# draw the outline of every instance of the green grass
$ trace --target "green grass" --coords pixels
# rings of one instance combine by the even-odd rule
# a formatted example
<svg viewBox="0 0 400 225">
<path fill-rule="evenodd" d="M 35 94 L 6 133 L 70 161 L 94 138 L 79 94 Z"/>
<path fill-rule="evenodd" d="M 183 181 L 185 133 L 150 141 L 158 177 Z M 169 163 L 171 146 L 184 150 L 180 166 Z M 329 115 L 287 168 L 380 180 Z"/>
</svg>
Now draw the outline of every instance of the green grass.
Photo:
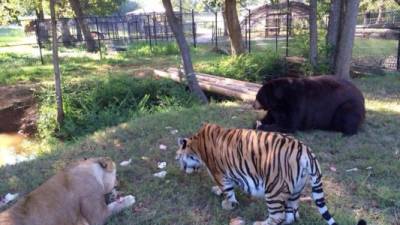
<svg viewBox="0 0 400 225">
<path fill-rule="evenodd" d="M 155 113 L 134 118 L 128 122 L 95 133 L 71 145 L 60 145 L 52 151 L 34 160 L 7 167 L 0 168 L 0 194 L 12 191 L 25 193 L 31 190 L 68 162 L 76 158 L 95 156 L 110 156 L 117 162 L 130 158 L 134 159 L 130 167 L 118 167 L 118 173 L 121 191 L 132 194 L 138 199 L 133 208 L 113 217 L 107 224 L 111 225 L 136 224 L 225 224 L 232 218 L 239 216 L 245 218 L 247 222 L 266 218 L 265 201 L 252 199 L 239 192 L 238 199 L 240 203 L 239 209 L 229 212 L 222 210 L 220 204 L 221 199 L 210 193 L 212 183 L 205 170 L 193 175 L 187 175 L 180 171 L 175 162 L 176 140 L 177 136 L 187 136 L 194 133 L 203 121 L 215 122 L 228 127 L 250 127 L 255 118 L 256 114 L 239 103 L 215 103 L 208 106 L 194 106 L 189 108 Z M 400 126 L 400 103 L 396 97 L 399 93 L 392 93 L 394 98 L 381 96 L 381 92 L 391 93 L 400 82 L 397 76 L 388 76 L 379 78 L 356 80 L 357 85 L 367 94 L 367 119 L 360 134 L 350 137 L 343 137 L 338 133 L 318 131 L 297 133 L 296 136 L 311 146 L 321 163 L 324 174 L 325 189 L 329 206 L 339 224 L 353 225 L 358 217 L 366 218 L 370 224 L 381 225 L 394 223 L 393 213 L 400 208 L 399 182 L 400 170 L 400 144 L 398 127 Z M 300 225 L 324 224 L 315 207 L 302 202 Z M 156 178 L 151 175 L 158 171 L 157 166 L 158 161 L 167 161 L 167 175 L 165 179 Z M 168 149 L 164 151 L 157 148 L 161 144 L 167 145 Z M 356 172 L 346 172 L 345 170 L 356 167 L 360 169 Z M 169 129 L 177 129 L 179 134 L 171 134 Z M 337 167 L 336 173 L 328 169 L 332 166 Z M 374 86 L 383 87 L 375 91 Z M 366 170 L 371 165 L 372 170 Z"/>
<path fill-rule="evenodd" d="M 381 67 L 384 60 L 391 56 L 394 60 L 393 63 L 395 63 L 395 57 L 397 56 L 398 40 L 393 40 L 377 39 L 371 38 L 369 39 L 356 37 L 354 41 L 353 52 L 353 59 L 357 64 L 365 66 L 372 66 Z M 307 59 L 309 54 L 308 50 L 309 48 L 308 33 L 304 33 L 295 36 L 289 39 L 289 56 L 301 56 Z M 276 45 L 275 40 L 269 39 L 271 40 L 261 40 L 252 42 L 252 52 L 257 52 L 270 51 L 280 56 L 285 56 L 286 50 L 286 41 L 283 39 L 279 39 L 277 45 L 277 52 L 276 49 Z M 324 31 L 320 32 L 318 44 L 319 66 L 315 71 L 319 74 L 327 74 L 327 68 L 325 56 L 327 51 Z M 310 72 L 306 65 L 303 69 L 306 74 Z"/>
<path fill-rule="evenodd" d="M 51 145 L 37 147 L 42 150 L 37 159 L 12 166 L 0 167 L 0 195 L 10 192 L 26 193 L 31 191 L 68 162 L 81 157 L 110 156 L 117 162 L 132 158 L 132 166 L 117 168 L 122 191 L 135 195 L 137 202 L 133 208 L 113 217 L 108 225 L 141 224 L 227 224 L 231 218 L 242 216 L 248 223 L 266 218 L 266 208 L 264 200 L 254 200 L 242 194 L 238 196 L 240 208 L 229 213 L 220 208 L 220 199 L 209 192 L 212 183 L 205 170 L 190 176 L 180 171 L 175 163 L 176 137 L 193 134 L 204 120 L 231 127 L 250 127 L 257 114 L 241 103 L 214 103 L 209 106 L 199 106 L 183 87 L 169 81 L 151 79 L 151 68 L 163 68 L 179 65 L 179 59 L 175 54 L 176 47 L 155 46 L 152 50 L 139 45 L 122 54 L 108 55 L 102 60 L 98 60 L 98 55 L 79 53 L 66 49 L 60 53 L 66 115 L 66 123 L 57 134 L 72 141 L 63 143 L 54 138 Z M 366 96 L 367 118 L 359 134 L 351 137 L 343 137 L 337 133 L 317 131 L 296 133 L 297 137 L 312 147 L 322 165 L 329 208 L 340 224 L 353 225 L 358 217 L 366 218 L 371 225 L 397 224 L 393 215 L 400 212 L 400 181 L 400 130 L 400 79 L 397 73 L 380 76 L 367 76 L 353 80 Z M 45 65 L 41 65 L 39 59 L 28 54 L 0 53 L 0 84 L 36 83 L 40 87 L 36 93 L 40 102 L 40 129 L 44 138 L 52 135 L 55 128 L 54 117 L 54 103 L 52 66 L 49 55 L 45 55 Z M 202 46 L 192 50 L 195 68 L 204 67 L 211 73 L 217 72 L 241 79 L 247 79 L 252 73 L 263 74 L 259 68 L 265 65 L 262 60 L 270 60 L 263 52 L 239 58 L 230 57 L 211 52 L 208 48 Z M 324 224 L 315 207 L 302 202 L 299 225 Z M 165 179 L 154 178 L 152 174 L 158 171 L 157 161 L 166 161 L 168 174 Z M 159 150 L 160 143 L 169 146 L 166 151 Z M 178 134 L 171 134 L 168 126 L 178 130 Z M 358 172 L 345 172 L 354 167 L 358 168 Z M 329 170 L 333 166 L 337 168 L 336 172 Z"/>
<path fill-rule="evenodd" d="M 64 82 L 63 89 L 63 101 L 65 117 L 63 126 L 59 128 L 55 135 L 60 138 L 65 139 L 77 138 L 93 132 L 101 128 L 115 125 L 143 114 L 147 114 L 157 112 L 171 111 L 197 104 L 196 100 L 191 94 L 186 91 L 184 87 L 170 80 L 163 79 L 157 80 L 146 78 L 141 79 L 124 75 L 110 75 L 107 76 L 68 82 Z M 56 120 L 49 120 L 54 114 L 54 89 L 52 85 L 42 87 L 41 93 L 39 93 L 42 113 L 39 118 L 39 130 L 42 137 L 49 136 L 51 132 L 57 129 Z"/>
<path fill-rule="evenodd" d="M 274 77 L 284 73 L 284 61 L 280 59 L 278 55 L 273 52 L 269 51 L 255 53 L 238 56 L 226 56 L 215 59 L 211 61 L 201 62 L 196 63 L 195 67 L 196 71 L 227 77 L 240 80 L 244 80 L 256 82 L 260 82 L 267 77 Z"/>
<path fill-rule="evenodd" d="M 154 43 L 152 47 L 148 44 L 144 42 L 139 42 L 130 45 L 125 53 L 122 54 L 126 57 L 139 57 L 160 56 L 173 55 L 177 55 L 179 54 L 179 50 L 177 44 L 168 42 L 166 43 L 158 43 L 156 46 Z"/>
<path fill-rule="evenodd" d="M 9 45 L 14 43 L 14 44 L 18 42 L 19 41 L 24 40 L 22 39 L 26 36 L 25 35 L 22 29 L 23 28 L 16 28 L 0 27 L 0 47 L 3 46 Z"/>
<path fill-rule="evenodd" d="M 379 58 L 381 59 L 391 55 L 394 56 L 398 55 L 397 54 L 397 49 L 398 41 L 394 40 L 374 39 L 370 39 L 356 38 L 354 42 L 353 52 L 353 56 L 354 58 L 373 57 Z"/>
</svg>

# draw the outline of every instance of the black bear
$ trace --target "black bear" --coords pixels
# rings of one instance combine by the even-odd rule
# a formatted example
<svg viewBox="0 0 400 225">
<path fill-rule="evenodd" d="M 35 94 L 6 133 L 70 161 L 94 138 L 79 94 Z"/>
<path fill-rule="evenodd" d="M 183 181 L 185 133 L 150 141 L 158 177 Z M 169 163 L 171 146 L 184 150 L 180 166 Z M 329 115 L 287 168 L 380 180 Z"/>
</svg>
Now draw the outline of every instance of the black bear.
<svg viewBox="0 0 400 225">
<path fill-rule="evenodd" d="M 345 135 L 351 135 L 356 134 L 365 117 L 364 97 L 358 88 L 349 81 L 332 76 L 326 75 L 303 78 L 296 78 L 288 77 L 271 80 L 264 84 L 257 93 L 255 101 L 253 105 L 254 109 L 263 109 L 268 111 L 266 116 L 261 121 L 257 121 L 257 128 L 262 130 L 288 133 L 292 133 L 298 130 L 321 129 L 341 132 Z"/>
</svg>

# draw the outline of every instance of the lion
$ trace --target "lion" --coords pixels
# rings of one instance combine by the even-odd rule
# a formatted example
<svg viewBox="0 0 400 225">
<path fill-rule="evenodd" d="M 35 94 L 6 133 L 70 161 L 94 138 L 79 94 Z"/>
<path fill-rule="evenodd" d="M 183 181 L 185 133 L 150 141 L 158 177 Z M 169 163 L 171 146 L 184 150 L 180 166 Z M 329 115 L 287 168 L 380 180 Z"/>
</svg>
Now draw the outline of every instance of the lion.
<svg viewBox="0 0 400 225">
<path fill-rule="evenodd" d="M 116 176 L 116 165 L 110 158 L 106 157 L 102 158 L 93 158 L 77 161 L 60 171 L 36 189 L 28 194 L 9 209 L 0 214 L 0 225 L 93 225 L 104 224 L 105 220 L 111 215 L 131 206 L 135 202 L 135 198 L 130 195 L 121 198 L 106 205 L 105 196 L 113 191 L 117 183 Z"/>
</svg>

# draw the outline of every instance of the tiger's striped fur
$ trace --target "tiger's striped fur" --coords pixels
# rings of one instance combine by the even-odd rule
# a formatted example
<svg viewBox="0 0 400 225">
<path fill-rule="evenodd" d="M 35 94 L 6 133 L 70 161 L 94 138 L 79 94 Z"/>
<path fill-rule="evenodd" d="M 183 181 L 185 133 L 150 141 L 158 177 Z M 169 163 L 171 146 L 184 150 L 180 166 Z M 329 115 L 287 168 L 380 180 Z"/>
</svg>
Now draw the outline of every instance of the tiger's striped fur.
<svg viewBox="0 0 400 225">
<path fill-rule="evenodd" d="M 320 168 L 317 159 L 309 147 L 293 137 L 278 133 L 258 131 L 246 129 L 226 129 L 214 124 L 206 124 L 193 136 L 179 141 L 180 146 L 177 155 L 181 168 L 188 173 L 195 171 L 203 164 L 207 167 L 209 174 L 217 185 L 211 189 L 215 194 L 223 194 L 224 198 L 221 205 L 225 209 L 232 209 L 237 203 L 233 187 L 237 186 L 252 196 L 265 197 L 269 213 L 269 217 L 264 221 L 253 223 L 259 225 L 290 224 L 299 218 L 298 208 L 300 195 L 307 181 L 311 178 L 312 196 L 323 218 L 331 225 L 337 225 L 326 207 L 322 185 Z"/>
</svg>

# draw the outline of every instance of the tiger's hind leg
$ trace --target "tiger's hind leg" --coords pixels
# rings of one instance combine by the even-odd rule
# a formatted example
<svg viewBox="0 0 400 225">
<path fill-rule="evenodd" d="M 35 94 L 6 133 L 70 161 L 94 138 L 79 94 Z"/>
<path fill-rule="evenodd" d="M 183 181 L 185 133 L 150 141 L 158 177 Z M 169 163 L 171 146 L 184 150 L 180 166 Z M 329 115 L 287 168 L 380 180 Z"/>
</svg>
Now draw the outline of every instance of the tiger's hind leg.
<svg viewBox="0 0 400 225">
<path fill-rule="evenodd" d="M 284 223 L 286 219 L 286 205 L 290 195 L 287 193 L 281 192 L 283 193 L 275 194 L 266 194 L 266 198 L 269 215 L 267 219 L 264 221 L 258 221 L 253 224 L 254 225 L 279 225 Z"/>
<path fill-rule="evenodd" d="M 285 212 L 285 220 L 284 224 L 291 224 L 299 220 L 299 214 L 298 210 L 299 206 L 300 193 L 296 193 L 298 194 L 293 194 L 290 196 L 286 205 Z"/>
</svg>

